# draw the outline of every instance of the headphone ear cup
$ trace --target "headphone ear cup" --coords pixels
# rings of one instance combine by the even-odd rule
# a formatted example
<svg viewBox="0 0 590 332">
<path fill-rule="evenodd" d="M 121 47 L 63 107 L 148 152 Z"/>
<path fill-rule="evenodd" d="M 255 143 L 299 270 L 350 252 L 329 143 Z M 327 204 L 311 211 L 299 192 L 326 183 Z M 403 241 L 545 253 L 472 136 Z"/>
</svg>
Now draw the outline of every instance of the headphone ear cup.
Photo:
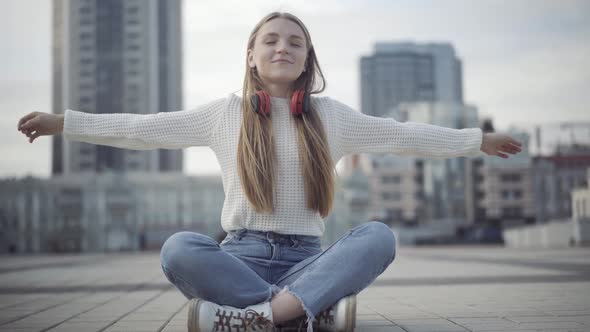
<svg viewBox="0 0 590 332">
<path fill-rule="evenodd" d="M 301 115 L 305 110 L 304 109 L 304 98 L 306 94 L 303 90 L 295 90 L 293 94 L 291 102 L 291 109 L 292 115 L 297 116 Z"/>
<path fill-rule="evenodd" d="M 255 112 L 259 114 L 263 114 L 266 115 L 270 114 L 270 97 L 266 91 L 261 90 L 257 90 L 253 96 L 252 94 L 252 103 L 254 107 Z"/>
<path fill-rule="evenodd" d="M 253 110 L 257 113 L 261 112 L 260 111 L 259 109 L 260 105 L 260 99 L 258 95 L 258 94 L 254 93 L 256 94 L 251 95 L 251 103 L 253 107 Z"/>
<path fill-rule="evenodd" d="M 266 91 L 262 90 L 259 91 L 262 98 L 262 102 L 261 109 L 262 107 L 262 112 L 264 115 L 268 115 L 271 113 L 270 96 Z"/>
<path fill-rule="evenodd" d="M 295 90 L 291 98 L 291 114 L 294 116 L 298 115 L 297 114 L 297 102 L 299 91 L 300 90 Z"/>
<path fill-rule="evenodd" d="M 310 111 L 310 98 L 308 94 L 306 93 L 304 93 L 303 106 L 303 112 L 305 113 L 309 113 Z"/>
</svg>

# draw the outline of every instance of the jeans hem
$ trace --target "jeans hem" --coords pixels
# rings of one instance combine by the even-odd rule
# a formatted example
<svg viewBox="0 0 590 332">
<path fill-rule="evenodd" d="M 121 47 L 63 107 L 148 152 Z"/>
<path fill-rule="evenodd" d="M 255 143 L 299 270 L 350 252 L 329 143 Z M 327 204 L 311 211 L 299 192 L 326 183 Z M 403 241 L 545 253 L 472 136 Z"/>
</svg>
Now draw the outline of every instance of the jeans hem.
<svg viewBox="0 0 590 332">
<path fill-rule="evenodd" d="M 316 319 L 315 320 L 315 316 L 303 301 L 301 297 L 290 289 L 289 286 L 285 286 L 284 291 L 288 293 L 298 299 L 302 306 L 307 317 L 306 323 L 307 325 L 307 332 L 313 332 L 313 323 Z"/>
<path fill-rule="evenodd" d="M 266 300 L 262 302 L 262 303 L 271 301 L 273 297 L 281 291 L 281 288 L 274 284 L 271 284 L 269 288 L 269 294 Z"/>
</svg>

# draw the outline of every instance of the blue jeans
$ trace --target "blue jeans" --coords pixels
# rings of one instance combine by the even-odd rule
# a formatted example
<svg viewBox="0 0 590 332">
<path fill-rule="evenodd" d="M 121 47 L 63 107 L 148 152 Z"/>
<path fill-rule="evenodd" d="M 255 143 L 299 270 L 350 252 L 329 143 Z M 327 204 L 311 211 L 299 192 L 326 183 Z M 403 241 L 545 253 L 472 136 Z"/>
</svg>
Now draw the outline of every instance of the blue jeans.
<svg viewBox="0 0 590 332">
<path fill-rule="evenodd" d="M 372 221 L 358 226 L 350 230 L 341 238 L 322 251 L 320 237 L 296 235 L 284 235 L 276 233 L 245 230 L 231 231 L 220 245 L 210 237 L 195 232 L 180 232 L 173 235 L 164 243 L 161 252 L 161 265 L 168 280 L 189 299 L 196 297 L 222 305 L 227 305 L 240 308 L 268 301 L 283 288 L 302 302 L 309 324 L 314 321 L 317 314 L 348 295 L 356 294 L 369 285 L 394 261 L 396 250 L 396 238 L 390 228 L 381 222 Z"/>
</svg>

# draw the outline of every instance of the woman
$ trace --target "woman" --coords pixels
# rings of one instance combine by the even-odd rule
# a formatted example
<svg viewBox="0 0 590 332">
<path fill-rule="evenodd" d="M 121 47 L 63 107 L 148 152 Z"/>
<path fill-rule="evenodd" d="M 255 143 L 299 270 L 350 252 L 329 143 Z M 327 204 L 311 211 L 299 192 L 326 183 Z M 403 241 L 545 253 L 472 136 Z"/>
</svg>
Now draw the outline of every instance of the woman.
<svg viewBox="0 0 590 332">
<path fill-rule="evenodd" d="M 520 151 L 520 143 L 505 135 L 483 134 L 479 128 L 459 130 L 418 123 L 399 123 L 393 119 L 367 116 L 327 97 L 308 97 L 324 90 L 325 84 L 308 31 L 299 19 L 288 13 L 271 13 L 262 19 L 253 30 L 248 42 L 243 98 L 231 94 L 194 110 L 146 115 L 126 114 L 90 114 L 67 110 L 64 116 L 34 112 L 22 118 L 17 127 L 32 141 L 41 135 L 63 133 L 67 139 L 131 149 L 180 148 L 192 146 L 210 146 L 220 162 L 226 199 L 222 211 L 222 228 L 229 233 L 221 244 L 202 234 L 187 232 L 176 233 L 166 241 L 161 250 L 161 263 L 165 276 L 190 300 L 188 324 L 189 331 L 268 329 L 307 325 L 308 332 L 315 326 L 325 330 L 351 331 L 355 324 L 355 295 L 370 284 L 395 259 L 396 239 L 391 230 L 381 222 L 369 222 L 354 228 L 323 252 L 319 245 L 324 229 L 323 220 L 331 211 L 334 195 L 334 166 L 345 154 L 387 152 L 396 154 L 442 158 L 477 155 L 480 151 L 505 158 Z"/>
</svg>

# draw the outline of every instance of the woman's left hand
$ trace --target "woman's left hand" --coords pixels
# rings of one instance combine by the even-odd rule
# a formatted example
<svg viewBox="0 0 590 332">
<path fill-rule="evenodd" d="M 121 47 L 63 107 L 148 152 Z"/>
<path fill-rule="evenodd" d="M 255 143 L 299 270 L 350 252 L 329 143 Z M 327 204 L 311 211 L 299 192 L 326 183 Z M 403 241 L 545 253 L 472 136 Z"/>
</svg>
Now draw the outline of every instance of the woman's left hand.
<svg viewBox="0 0 590 332">
<path fill-rule="evenodd" d="M 482 143 L 480 150 L 489 155 L 494 155 L 505 159 L 509 157 L 506 153 L 512 154 L 516 154 L 522 151 L 522 143 L 519 142 L 507 135 L 494 133 L 484 133 Z"/>
</svg>

